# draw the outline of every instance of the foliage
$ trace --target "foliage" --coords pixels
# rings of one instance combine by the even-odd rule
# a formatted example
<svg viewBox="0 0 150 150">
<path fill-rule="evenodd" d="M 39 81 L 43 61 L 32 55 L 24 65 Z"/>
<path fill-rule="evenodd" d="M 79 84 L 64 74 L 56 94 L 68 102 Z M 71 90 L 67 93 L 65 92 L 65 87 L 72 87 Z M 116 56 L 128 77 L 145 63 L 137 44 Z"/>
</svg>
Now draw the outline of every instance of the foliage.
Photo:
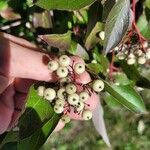
<svg viewBox="0 0 150 150">
<path fill-rule="evenodd" d="M 136 129 L 137 127 L 136 123 L 142 118 L 145 122 L 147 115 L 145 114 L 140 114 L 139 118 L 133 113 L 127 111 L 128 109 L 136 113 L 142 113 L 149 111 L 148 103 L 145 94 L 143 94 L 145 91 L 150 89 L 150 78 L 141 74 L 141 69 L 146 73 L 149 68 L 149 62 L 141 67 L 140 65 L 128 65 L 125 61 L 114 59 L 112 50 L 121 42 L 125 40 L 132 25 L 133 18 L 129 0 L 120 0 L 116 2 L 112 0 L 108 0 L 104 3 L 94 0 L 54 0 L 56 1 L 48 0 L 27 0 L 17 0 L 17 2 L 6 0 L 0 0 L 0 30 L 26 39 L 34 43 L 48 51 L 58 55 L 60 53 L 66 53 L 72 55 L 77 55 L 83 58 L 86 62 L 86 67 L 93 77 L 95 76 L 102 79 L 105 83 L 105 93 L 101 95 L 104 108 L 106 124 L 107 126 L 113 148 L 119 149 L 123 148 L 128 150 L 131 149 L 147 149 L 149 146 L 149 132 L 145 132 L 141 136 Z M 55 114 L 49 102 L 37 96 L 36 88 L 32 86 L 28 95 L 26 107 L 26 110 L 20 119 L 18 125 L 20 130 L 19 132 L 13 131 L 1 135 L 0 140 L 1 144 L 0 148 L 4 150 L 11 147 L 18 150 L 29 149 L 37 150 L 43 145 L 56 126 L 61 116 Z M 58 134 L 52 134 L 46 144 L 41 149 L 53 148 L 66 149 L 72 148 L 73 149 L 96 149 L 100 146 L 102 149 L 106 149 L 105 145 L 102 141 L 100 137 L 91 126 L 91 124 L 79 122 L 80 123 L 73 123 Z M 137 10 L 140 6 L 139 12 L 136 16 L 137 26 L 143 37 L 150 39 L 150 31 L 149 27 L 150 23 L 150 1 L 148 0 L 137 2 Z M 9 8 L 12 8 L 14 15 L 4 16 L 3 12 Z M 99 36 L 101 31 L 105 31 L 105 38 L 104 40 Z M 146 88 L 143 92 L 139 92 L 139 88 Z M 119 70 L 111 71 L 115 68 L 119 68 Z M 112 72 L 113 80 L 110 77 Z M 145 143 L 140 142 L 145 139 Z M 89 135 L 89 139 L 85 138 Z M 17 17 L 19 14 L 20 18 Z M 19 24 L 14 23 L 19 22 Z"/>
</svg>

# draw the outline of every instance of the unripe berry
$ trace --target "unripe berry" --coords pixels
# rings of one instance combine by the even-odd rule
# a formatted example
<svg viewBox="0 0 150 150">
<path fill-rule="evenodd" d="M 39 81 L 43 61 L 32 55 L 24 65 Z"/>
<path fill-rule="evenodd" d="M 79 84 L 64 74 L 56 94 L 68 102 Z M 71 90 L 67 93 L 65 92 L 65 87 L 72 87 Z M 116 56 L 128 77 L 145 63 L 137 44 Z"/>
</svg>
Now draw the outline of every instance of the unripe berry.
<svg viewBox="0 0 150 150">
<path fill-rule="evenodd" d="M 128 59 L 135 58 L 135 55 L 132 53 L 131 52 L 128 56 Z"/>
<path fill-rule="evenodd" d="M 77 74 L 82 74 L 85 70 L 85 65 L 81 63 L 77 63 L 76 65 L 75 63 L 74 70 Z"/>
<path fill-rule="evenodd" d="M 66 55 L 63 55 L 59 57 L 59 63 L 61 66 L 65 66 L 65 67 L 69 66 L 70 62 L 70 58 Z"/>
<path fill-rule="evenodd" d="M 57 92 L 57 96 L 59 99 L 63 99 L 64 100 L 66 98 L 67 94 L 65 88 L 60 88 Z"/>
<path fill-rule="evenodd" d="M 59 106 L 60 107 L 64 107 L 65 103 L 65 100 L 59 99 L 57 99 L 55 103 L 55 105 Z"/>
<path fill-rule="evenodd" d="M 64 108 L 57 105 L 55 105 L 54 108 L 54 112 L 58 114 L 62 113 L 64 110 Z"/>
<path fill-rule="evenodd" d="M 53 60 L 49 61 L 48 65 L 48 69 L 52 71 L 56 71 L 58 69 L 59 65 L 57 61 Z"/>
<path fill-rule="evenodd" d="M 78 94 L 74 93 L 74 94 L 69 95 L 67 101 L 68 99 L 68 103 L 71 105 L 73 105 L 73 106 L 78 104 L 79 100 L 79 98 Z"/>
<path fill-rule="evenodd" d="M 50 101 L 50 102 L 56 97 L 56 93 L 54 89 L 50 88 L 46 88 L 48 89 L 45 89 L 44 94 L 44 98 Z"/>
<path fill-rule="evenodd" d="M 138 50 L 134 53 L 138 56 L 141 56 L 143 54 L 142 50 Z"/>
<path fill-rule="evenodd" d="M 138 64 L 145 64 L 146 62 L 146 58 L 141 56 L 141 57 L 138 58 Z"/>
<path fill-rule="evenodd" d="M 63 115 L 61 119 L 65 124 L 70 122 L 71 119 L 70 118 L 68 115 Z"/>
<path fill-rule="evenodd" d="M 118 54 L 118 59 L 120 60 L 124 60 L 125 58 L 125 54 L 121 53 L 122 54 Z"/>
<path fill-rule="evenodd" d="M 37 90 L 38 95 L 40 96 L 44 96 L 45 87 L 43 86 L 39 86 Z"/>
<path fill-rule="evenodd" d="M 59 67 L 56 72 L 58 76 L 58 77 L 63 78 L 67 76 L 68 74 L 68 69 L 65 67 Z"/>
<path fill-rule="evenodd" d="M 71 79 L 67 77 L 63 78 L 61 78 L 59 82 L 63 84 L 63 83 L 67 83 L 71 82 Z"/>
<path fill-rule="evenodd" d="M 104 88 L 104 82 L 101 80 L 95 80 L 93 83 L 93 87 L 92 87 L 95 92 L 101 92 Z"/>
<path fill-rule="evenodd" d="M 76 92 L 77 90 L 76 86 L 73 84 L 68 84 L 66 87 L 66 91 L 68 94 L 72 94 Z"/>
<path fill-rule="evenodd" d="M 103 31 L 102 30 L 99 34 L 99 36 L 101 39 L 102 40 L 106 39 L 105 38 L 105 32 Z"/>
<path fill-rule="evenodd" d="M 84 102 L 88 100 L 89 99 L 89 95 L 86 91 L 82 91 L 79 95 L 79 97 L 80 101 Z"/>
<path fill-rule="evenodd" d="M 129 58 L 128 60 L 127 58 L 127 63 L 128 65 L 132 65 L 135 64 L 136 60 L 135 58 Z"/>
<path fill-rule="evenodd" d="M 92 117 L 92 111 L 88 110 L 84 110 L 82 114 L 82 118 L 85 120 L 90 120 Z"/>
<path fill-rule="evenodd" d="M 76 106 L 76 110 L 79 112 L 83 110 L 85 105 L 83 102 L 79 101 L 77 105 Z"/>
</svg>

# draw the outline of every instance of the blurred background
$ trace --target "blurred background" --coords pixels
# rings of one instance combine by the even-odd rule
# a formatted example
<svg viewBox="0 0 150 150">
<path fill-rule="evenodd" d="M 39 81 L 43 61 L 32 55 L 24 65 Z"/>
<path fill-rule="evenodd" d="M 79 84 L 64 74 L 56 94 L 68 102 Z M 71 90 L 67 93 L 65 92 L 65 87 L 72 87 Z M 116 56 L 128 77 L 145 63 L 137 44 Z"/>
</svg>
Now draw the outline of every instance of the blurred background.
<svg viewBox="0 0 150 150">
<path fill-rule="evenodd" d="M 0 3 L 0 31 L 8 33 L 28 40 L 38 45 L 43 48 L 49 49 L 48 45 L 38 38 L 38 34 L 64 33 L 68 31 L 68 30 L 72 30 L 76 36 L 75 40 L 82 44 L 82 39 L 86 34 L 86 30 L 89 14 L 88 8 L 84 9 L 80 11 L 69 12 L 65 11 L 46 11 L 40 8 L 36 7 L 30 7 L 30 1 L 22 0 L 2 0 Z M 104 110 L 104 117 L 109 138 L 113 149 L 118 150 L 150 150 L 150 114 L 138 115 L 133 113 L 111 100 L 106 100 L 104 95 L 102 95 L 101 102 L 103 106 Z M 103 150 L 107 150 L 109 149 L 103 141 L 100 135 L 96 131 L 93 125 L 92 121 L 82 121 L 71 121 L 71 123 L 67 124 L 64 129 L 57 133 L 53 133 L 41 149 L 42 150 Z M 143 22 L 145 18 L 143 15 L 144 4 L 144 0 L 140 0 L 137 5 L 138 10 L 138 14 L 136 17 L 138 21 L 138 25 L 142 33 L 148 38 L 150 38 L 150 32 L 149 28 L 143 26 L 146 22 Z M 150 90 L 146 89 L 137 88 L 140 94 L 143 98 L 148 112 L 150 110 Z M 142 67 L 140 70 L 144 76 L 150 79 L 150 69 Z M 126 82 L 127 78 L 121 78 L 117 77 L 119 82 Z"/>
</svg>

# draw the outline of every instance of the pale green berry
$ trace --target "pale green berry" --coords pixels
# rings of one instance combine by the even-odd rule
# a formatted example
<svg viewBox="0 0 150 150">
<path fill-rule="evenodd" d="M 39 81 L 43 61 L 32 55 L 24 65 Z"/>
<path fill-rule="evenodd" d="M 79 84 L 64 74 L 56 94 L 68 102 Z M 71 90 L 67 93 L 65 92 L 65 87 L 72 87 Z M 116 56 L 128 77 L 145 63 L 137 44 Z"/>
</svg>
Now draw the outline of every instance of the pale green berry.
<svg viewBox="0 0 150 150">
<path fill-rule="evenodd" d="M 60 107 L 64 107 L 65 103 L 65 100 L 59 99 L 57 99 L 55 103 L 55 105 L 59 106 Z"/>
<path fill-rule="evenodd" d="M 104 88 L 104 82 L 101 80 L 95 80 L 93 83 L 93 87 L 92 87 L 95 92 L 101 92 Z"/>
<path fill-rule="evenodd" d="M 57 97 L 60 99 L 65 99 L 67 95 L 66 90 L 65 88 L 60 88 L 57 92 Z"/>
<path fill-rule="evenodd" d="M 68 99 L 68 103 L 71 105 L 77 105 L 79 101 L 79 97 L 78 94 L 74 93 L 74 94 L 69 95 L 67 101 Z"/>
<path fill-rule="evenodd" d="M 45 89 L 44 93 L 44 97 L 45 99 L 50 101 L 50 102 L 56 97 L 56 93 L 54 89 L 50 88 L 46 88 L 48 89 Z"/>
<path fill-rule="evenodd" d="M 118 51 L 119 49 L 118 45 L 117 47 L 114 48 L 115 51 Z"/>
<path fill-rule="evenodd" d="M 83 102 L 79 101 L 76 106 L 76 110 L 79 112 L 83 110 L 85 105 Z"/>
<path fill-rule="evenodd" d="M 48 69 L 52 71 L 56 71 L 58 69 L 59 65 L 57 61 L 53 60 L 49 61 L 48 65 Z"/>
<path fill-rule="evenodd" d="M 37 90 L 38 95 L 40 96 L 44 96 L 45 87 L 43 86 L 39 86 Z"/>
<path fill-rule="evenodd" d="M 61 118 L 61 119 L 65 124 L 70 122 L 71 120 L 71 118 L 67 115 L 63 115 Z"/>
<path fill-rule="evenodd" d="M 99 34 L 99 36 L 101 39 L 102 40 L 106 39 L 105 38 L 105 32 L 103 31 L 102 30 Z"/>
<path fill-rule="evenodd" d="M 59 82 L 62 83 L 67 83 L 71 82 L 71 79 L 67 77 L 63 78 L 61 78 Z"/>
<path fill-rule="evenodd" d="M 92 117 L 92 111 L 88 110 L 84 110 L 82 113 L 82 118 L 85 120 L 90 120 Z"/>
<path fill-rule="evenodd" d="M 128 56 L 128 59 L 135 58 L 135 55 L 132 53 L 131 52 Z"/>
<path fill-rule="evenodd" d="M 141 56 L 143 54 L 142 50 L 138 50 L 134 53 L 138 56 Z"/>
<path fill-rule="evenodd" d="M 69 66 L 71 60 L 67 55 L 63 55 L 59 57 L 59 63 L 61 66 L 65 66 L 65 67 Z"/>
<path fill-rule="evenodd" d="M 85 70 L 85 65 L 81 63 L 77 63 L 76 65 L 75 63 L 74 69 L 75 73 L 80 74 L 82 74 Z"/>
<path fill-rule="evenodd" d="M 146 62 L 146 58 L 141 56 L 141 57 L 138 58 L 138 64 L 145 64 Z"/>
<path fill-rule="evenodd" d="M 73 84 L 68 84 L 66 87 L 66 91 L 68 94 L 72 94 L 76 92 L 77 90 L 76 86 Z"/>
<path fill-rule="evenodd" d="M 89 95 L 88 92 L 84 91 L 82 91 L 79 95 L 79 97 L 80 101 L 84 102 L 88 100 L 89 99 Z"/>
<path fill-rule="evenodd" d="M 121 53 L 120 53 L 117 55 L 119 60 L 124 60 L 125 58 L 125 54 Z"/>
<path fill-rule="evenodd" d="M 55 105 L 54 108 L 54 112 L 58 114 L 62 113 L 64 110 L 64 108 L 57 105 Z"/>
<path fill-rule="evenodd" d="M 67 76 L 68 74 L 68 69 L 65 67 L 59 67 L 56 72 L 58 76 L 58 77 L 63 78 Z"/>
<path fill-rule="evenodd" d="M 128 60 L 127 58 L 127 63 L 128 65 L 132 65 L 135 64 L 136 60 L 135 58 L 129 58 Z"/>
</svg>

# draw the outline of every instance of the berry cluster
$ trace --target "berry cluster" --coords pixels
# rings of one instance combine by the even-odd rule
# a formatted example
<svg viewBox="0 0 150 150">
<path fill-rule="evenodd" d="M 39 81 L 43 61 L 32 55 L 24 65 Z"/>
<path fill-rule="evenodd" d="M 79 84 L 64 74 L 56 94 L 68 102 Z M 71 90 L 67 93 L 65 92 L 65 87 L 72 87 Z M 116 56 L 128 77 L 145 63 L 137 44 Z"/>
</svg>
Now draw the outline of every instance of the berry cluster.
<svg viewBox="0 0 150 150">
<path fill-rule="evenodd" d="M 48 69 L 53 72 L 55 72 L 58 77 L 58 80 L 56 84 L 55 82 L 55 86 L 46 88 L 43 86 L 39 86 L 37 92 L 38 90 L 38 95 L 49 101 L 52 105 L 54 110 L 57 114 L 62 114 L 62 118 L 61 119 L 64 123 L 68 123 L 70 120 L 70 118 L 68 114 L 72 109 L 76 114 L 80 115 L 81 114 L 83 120 L 88 120 L 92 118 L 92 111 L 88 109 L 89 104 L 86 103 L 90 98 L 93 92 L 97 93 L 103 90 L 104 88 L 104 83 L 102 80 L 96 79 L 93 81 L 87 84 L 83 84 L 76 82 L 75 77 L 77 75 L 84 73 L 86 68 L 84 63 L 78 63 L 74 64 L 74 62 L 72 63 L 70 58 L 66 55 L 61 55 L 58 60 L 50 60 L 48 64 Z M 72 65 L 69 64 L 73 63 L 72 64 Z"/>
<path fill-rule="evenodd" d="M 146 63 L 148 59 L 149 61 L 150 57 L 150 49 L 148 45 L 148 42 L 145 42 L 143 45 L 143 46 L 146 51 L 143 50 L 143 48 L 137 45 L 133 45 L 130 47 L 127 45 L 126 44 L 122 45 L 119 46 L 114 49 L 117 51 L 119 51 L 117 55 L 118 59 L 121 60 L 126 60 L 128 65 L 132 65 L 136 63 L 140 64 L 141 65 Z"/>
</svg>

